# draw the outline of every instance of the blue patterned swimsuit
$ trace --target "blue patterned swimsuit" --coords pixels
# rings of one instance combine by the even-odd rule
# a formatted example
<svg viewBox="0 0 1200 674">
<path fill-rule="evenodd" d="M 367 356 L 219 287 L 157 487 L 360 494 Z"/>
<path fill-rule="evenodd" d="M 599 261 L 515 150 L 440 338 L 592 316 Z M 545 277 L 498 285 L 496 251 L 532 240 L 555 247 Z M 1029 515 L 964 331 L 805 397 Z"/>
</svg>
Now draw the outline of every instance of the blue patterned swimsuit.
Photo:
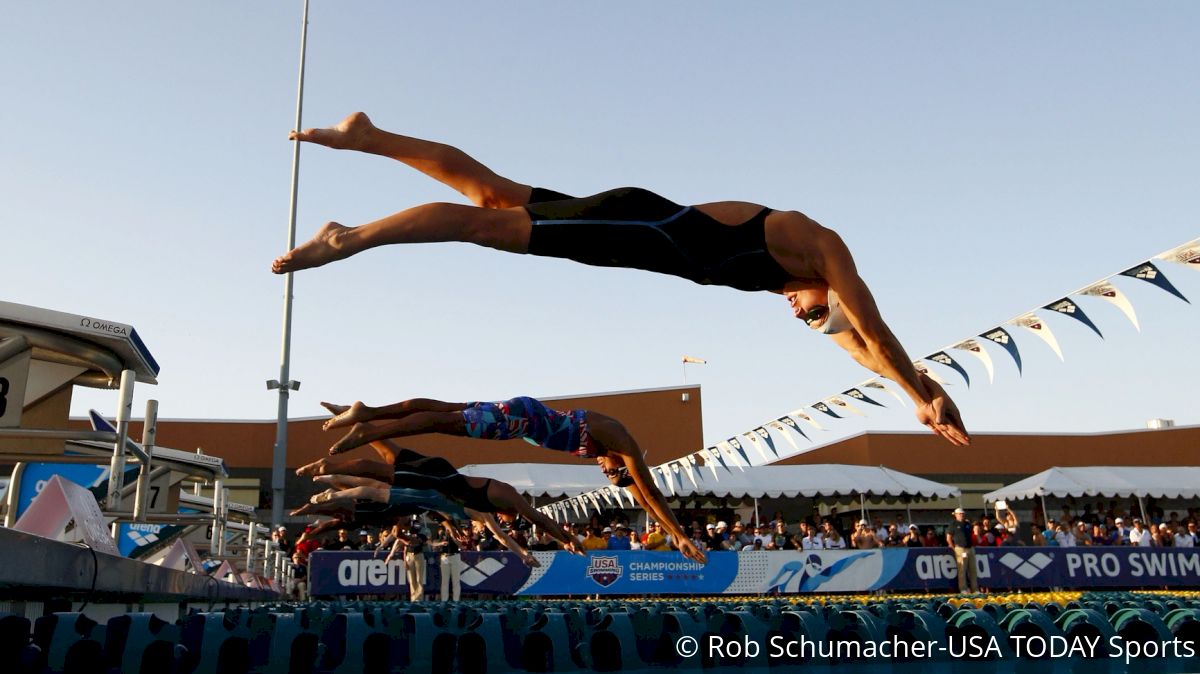
<svg viewBox="0 0 1200 674">
<path fill-rule="evenodd" d="M 520 438 L 532 444 L 559 451 L 564 451 L 583 458 L 592 458 L 596 456 L 595 448 L 588 433 L 585 418 L 587 411 L 580 409 L 563 412 L 551 409 L 539 401 L 530 397 L 523 396 L 500 402 L 472 402 L 462 412 L 468 436 L 473 438 L 503 440 Z"/>
</svg>

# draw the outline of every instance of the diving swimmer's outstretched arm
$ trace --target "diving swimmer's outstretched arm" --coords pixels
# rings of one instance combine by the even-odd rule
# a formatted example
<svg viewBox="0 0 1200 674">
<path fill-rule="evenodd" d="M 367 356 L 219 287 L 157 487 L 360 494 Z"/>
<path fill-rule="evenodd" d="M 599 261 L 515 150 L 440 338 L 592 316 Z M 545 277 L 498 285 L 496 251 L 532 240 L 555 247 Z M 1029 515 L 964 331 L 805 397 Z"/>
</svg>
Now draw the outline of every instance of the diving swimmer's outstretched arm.
<svg viewBox="0 0 1200 674">
<path fill-rule="evenodd" d="M 507 549 L 521 557 L 526 566 L 533 567 L 540 567 L 540 564 L 532 554 L 518 543 L 500 527 L 493 515 L 468 509 L 466 511 L 472 520 L 482 523 Z"/>
<path fill-rule="evenodd" d="M 938 435 L 955 445 L 966 446 L 970 439 L 955 404 L 939 385 L 917 372 L 906 352 L 884 321 L 869 289 L 859 275 L 849 250 L 837 234 L 825 229 L 819 236 L 818 243 L 822 268 L 818 270 L 831 289 L 838 294 L 844 311 L 854 329 L 834 336 L 834 341 L 847 350 L 856 361 L 880 375 L 897 383 L 915 402 L 917 419 Z"/>
</svg>

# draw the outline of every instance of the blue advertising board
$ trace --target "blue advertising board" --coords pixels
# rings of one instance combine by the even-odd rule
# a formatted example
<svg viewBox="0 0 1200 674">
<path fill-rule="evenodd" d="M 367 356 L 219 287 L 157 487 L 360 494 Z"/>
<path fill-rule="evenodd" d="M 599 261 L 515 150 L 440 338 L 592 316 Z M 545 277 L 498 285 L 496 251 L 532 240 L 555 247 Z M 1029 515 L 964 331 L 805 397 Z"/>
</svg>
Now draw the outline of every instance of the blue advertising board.
<svg viewBox="0 0 1200 674">
<path fill-rule="evenodd" d="M 864 592 L 880 590 L 950 592 L 957 589 L 957 569 L 953 555 L 945 548 L 893 548 L 869 550 L 710 552 L 708 564 L 696 564 L 676 553 L 640 551 L 598 551 L 582 557 L 561 552 L 537 552 L 540 567 L 528 568 L 512 553 L 462 553 L 463 592 L 542 596 L 583 595 L 642 595 L 781 594 Z M 980 586 L 994 590 L 1087 587 L 1200 587 L 1200 550 L 1187 548 L 1080 547 L 996 547 L 977 549 L 977 567 Z M 309 576 L 313 595 L 386 594 L 407 592 L 403 562 L 398 559 L 387 565 L 368 552 L 318 552 L 311 555 Z M 427 588 L 437 583 L 437 558 L 431 558 Z"/>
</svg>

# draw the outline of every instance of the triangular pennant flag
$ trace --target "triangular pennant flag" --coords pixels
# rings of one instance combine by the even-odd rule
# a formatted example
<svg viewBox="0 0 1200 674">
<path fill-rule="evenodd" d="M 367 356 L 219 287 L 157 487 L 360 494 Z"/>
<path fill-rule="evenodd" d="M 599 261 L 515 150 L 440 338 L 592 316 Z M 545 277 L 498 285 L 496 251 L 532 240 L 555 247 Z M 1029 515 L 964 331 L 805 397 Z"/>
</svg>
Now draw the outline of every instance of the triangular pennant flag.
<svg viewBox="0 0 1200 674">
<path fill-rule="evenodd" d="M 1018 372 L 1022 373 L 1022 363 L 1020 355 L 1015 342 L 1009 333 L 1003 327 L 997 327 L 979 335 L 979 336 L 1003 347 L 1013 358 L 1018 368 Z"/>
<path fill-rule="evenodd" d="M 980 343 L 973 339 L 967 339 L 950 347 L 956 350 L 966 351 L 977 357 L 983 364 L 988 374 L 989 379 L 989 383 L 994 383 L 994 366 L 989 354 Z"/>
<path fill-rule="evenodd" d="M 603 499 L 606 506 L 612 507 L 614 504 L 613 496 L 609 489 L 606 488 L 599 491 L 599 498 Z"/>
<path fill-rule="evenodd" d="M 944 351 L 940 351 L 925 357 L 926 359 L 949 367 L 955 370 L 963 377 L 969 388 L 970 384 L 970 377 L 966 370 L 948 354 Z"/>
<path fill-rule="evenodd" d="M 779 420 L 772 422 L 768 425 L 780 432 L 793 448 L 797 453 L 800 448 L 787 430 L 789 428 L 804 436 L 807 440 L 807 437 L 799 428 L 794 421 L 789 418 L 783 417 L 790 423 L 786 425 Z"/>
<path fill-rule="evenodd" d="M 1049 327 L 1035 313 L 1028 313 L 1024 315 L 1009 321 L 1009 325 L 1014 325 L 1025 329 L 1034 334 L 1044 341 L 1055 353 L 1060 359 L 1060 361 L 1065 361 L 1063 354 L 1055 337 Z"/>
<path fill-rule="evenodd" d="M 1076 293 L 1084 296 L 1097 297 L 1113 304 L 1122 311 L 1140 333 L 1140 326 L 1132 305 L 1126 296 L 1106 280 L 1091 285 Z"/>
<path fill-rule="evenodd" d="M 580 499 L 576 498 L 570 499 L 570 504 L 576 515 L 576 517 L 582 517 L 581 506 Z"/>
<path fill-rule="evenodd" d="M 1155 258 L 1189 267 L 1193 269 L 1200 270 L 1200 238 L 1187 243 L 1160 254 Z"/>
<path fill-rule="evenodd" d="M 698 483 L 696 475 L 698 471 L 697 466 L 697 460 L 695 455 L 690 455 L 685 458 L 686 474 L 692 484 L 694 489 L 698 489 Z"/>
<path fill-rule="evenodd" d="M 676 492 L 674 486 L 674 482 L 668 470 L 665 466 L 661 466 L 654 469 L 656 470 L 661 477 L 663 483 L 670 492 L 669 496 L 674 496 Z"/>
<path fill-rule="evenodd" d="M 602 512 L 603 508 L 601 507 L 599 499 L 595 493 L 589 493 L 588 497 L 597 512 Z"/>
<path fill-rule="evenodd" d="M 1191 302 L 1177 290 L 1160 270 L 1152 262 L 1148 261 L 1121 272 L 1121 275 L 1146 281 L 1168 292 L 1186 302 Z"/>
<path fill-rule="evenodd" d="M 765 443 L 772 453 L 774 457 L 778 458 L 779 455 L 769 431 L 765 427 L 761 426 L 752 431 Z"/>
<path fill-rule="evenodd" d="M 749 466 L 753 464 L 749 461 L 748 455 L 741 443 L 735 436 L 727 440 L 729 446 L 733 448 L 745 466 Z"/>
<path fill-rule="evenodd" d="M 887 407 L 867 396 L 857 388 L 852 388 L 842 392 L 845 395 L 860 401 L 870 404 L 882 407 Z"/>
<path fill-rule="evenodd" d="M 707 448 L 698 453 L 704 460 L 704 465 L 709 468 L 715 482 L 719 479 L 716 468 L 717 463 L 709 449 Z"/>
<path fill-rule="evenodd" d="M 771 461 L 766 453 L 763 442 L 756 432 L 761 429 L 756 429 L 743 434 L 751 444 L 761 458 L 764 465 Z"/>
<path fill-rule="evenodd" d="M 803 420 L 820 430 L 827 430 L 810 415 L 806 413 L 802 408 L 789 413 L 787 416 Z"/>
<path fill-rule="evenodd" d="M 1099 329 L 1074 301 L 1067 298 L 1063 298 L 1045 306 L 1043 308 L 1074 318 L 1088 326 L 1099 336 L 1103 339 L 1103 334 Z"/>
<path fill-rule="evenodd" d="M 824 400 L 825 404 L 831 405 L 845 412 L 848 412 L 857 416 L 866 417 L 866 414 L 859 409 L 843 399 L 837 396 L 832 396 Z"/>
<path fill-rule="evenodd" d="M 818 402 L 809 406 L 834 418 L 843 418 L 830 409 L 828 405 L 823 402 Z"/>
<path fill-rule="evenodd" d="M 673 462 L 667 465 L 669 465 L 673 480 L 673 488 L 676 493 L 682 493 L 683 489 L 682 472 L 681 465 L 677 462 Z"/>
<path fill-rule="evenodd" d="M 736 452 L 728 440 L 717 443 L 717 450 L 724 456 L 728 458 L 728 462 L 736 467 L 738 467 L 740 471 L 744 472 L 744 466 L 749 464 L 748 462 L 744 464 L 740 461 Z"/>
<path fill-rule="evenodd" d="M 881 390 L 893 396 L 900 402 L 902 406 L 907 406 L 902 397 L 894 391 L 886 386 L 879 379 L 872 379 L 859 385 L 866 388 L 871 388 Z"/>
<path fill-rule="evenodd" d="M 707 449 L 711 457 L 725 469 L 731 472 L 731 470 L 724 456 L 719 447 L 715 446 Z"/>
<path fill-rule="evenodd" d="M 914 369 L 920 373 L 929 377 L 942 386 L 950 386 L 950 383 L 945 380 L 923 363 L 919 361 L 914 361 L 913 363 Z"/>
</svg>

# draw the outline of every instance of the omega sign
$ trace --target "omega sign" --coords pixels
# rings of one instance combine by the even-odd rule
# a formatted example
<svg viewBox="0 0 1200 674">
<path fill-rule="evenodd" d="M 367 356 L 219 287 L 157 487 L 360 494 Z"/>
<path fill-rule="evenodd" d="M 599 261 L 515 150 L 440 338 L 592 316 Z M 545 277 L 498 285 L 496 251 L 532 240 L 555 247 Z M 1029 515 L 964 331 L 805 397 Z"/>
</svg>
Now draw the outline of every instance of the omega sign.
<svg viewBox="0 0 1200 674">
<path fill-rule="evenodd" d="M 100 332 L 125 337 L 129 337 L 125 326 L 99 320 L 95 320 L 88 318 L 82 318 L 80 321 L 80 327 L 96 332 Z"/>
</svg>

